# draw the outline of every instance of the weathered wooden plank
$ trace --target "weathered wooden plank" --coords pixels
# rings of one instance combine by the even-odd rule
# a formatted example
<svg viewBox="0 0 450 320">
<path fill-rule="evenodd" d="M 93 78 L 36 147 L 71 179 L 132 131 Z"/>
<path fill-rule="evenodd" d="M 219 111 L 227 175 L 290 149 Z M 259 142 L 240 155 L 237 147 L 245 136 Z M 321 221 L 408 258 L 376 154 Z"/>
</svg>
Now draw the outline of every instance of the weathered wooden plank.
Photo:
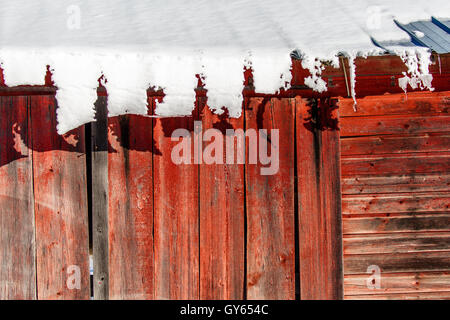
<svg viewBox="0 0 450 320">
<path fill-rule="evenodd" d="M 343 239 L 344 251 L 345 254 L 377 254 L 403 252 L 439 251 L 446 250 L 450 250 L 450 232 L 416 232 L 412 233 L 397 233 L 380 234 L 358 235 L 348 235 Z"/>
<path fill-rule="evenodd" d="M 372 156 L 348 157 L 342 157 L 341 164 L 342 170 L 342 174 L 344 177 L 364 175 L 416 174 L 431 173 L 443 173 L 450 171 L 450 152 L 442 152 L 440 153 L 405 154 L 380 156 L 376 155 Z"/>
<path fill-rule="evenodd" d="M 346 214 L 343 219 L 343 226 L 344 234 L 382 233 L 399 232 L 426 231 L 445 231 L 449 230 L 450 222 L 450 214 L 438 214 L 434 213 L 426 214 L 416 214 L 412 213 L 408 215 L 400 214 L 401 215 L 387 214 L 373 216 L 353 218 L 349 218 Z"/>
<path fill-rule="evenodd" d="M 338 117 L 337 110 L 332 108 L 328 101 L 319 105 L 319 109 L 315 111 L 315 106 L 297 98 L 296 103 L 296 126 L 298 185 L 300 274 L 300 299 L 342 299 L 342 235 L 340 183 L 340 168 L 339 131 L 334 127 L 327 127 L 326 124 L 333 120 L 337 121 Z M 320 112 L 321 108 L 330 108 L 329 112 Z"/>
<path fill-rule="evenodd" d="M 353 99 L 339 99 L 339 108 L 341 117 L 358 117 L 365 116 L 388 115 L 425 115 L 450 114 L 450 105 L 449 92 L 412 92 L 407 94 L 392 94 L 380 96 L 368 96 L 357 100 L 357 110 L 355 113 Z"/>
<path fill-rule="evenodd" d="M 429 292 L 407 293 L 392 294 L 362 295 L 357 295 L 345 296 L 345 300 L 450 300 L 450 291 L 444 291 L 442 292 Z"/>
<path fill-rule="evenodd" d="M 448 291 L 450 287 L 450 272 L 445 271 L 443 272 L 422 272 L 400 273 L 381 273 L 378 284 L 379 288 L 367 285 L 367 281 L 371 281 L 369 274 L 361 275 L 346 275 L 344 279 L 345 296 L 369 294 L 367 295 L 371 295 L 399 293 L 416 293 Z"/>
<path fill-rule="evenodd" d="M 345 275 L 354 274 L 362 274 L 367 273 L 368 266 L 379 266 L 381 273 L 406 272 L 444 271 L 450 271 L 450 251 L 437 251 L 433 252 L 424 252 L 402 253 L 378 254 L 372 254 L 344 255 L 344 269 Z"/>
<path fill-rule="evenodd" d="M 348 177 L 342 179 L 342 193 L 345 195 L 357 194 L 392 193 L 417 192 L 450 191 L 450 174 L 442 173 L 435 174 L 420 174 L 398 175 L 386 176 Z"/>
<path fill-rule="evenodd" d="M 296 100 L 296 119 L 297 167 L 299 230 L 299 239 L 300 289 L 300 299 L 312 299 L 324 295 L 326 291 L 322 290 L 323 286 L 329 282 L 323 279 L 327 273 L 322 271 L 317 272 L 317 268 L 325 268 L 330 267 L 323 260 L 329 257 L 325 254 L 326 247 L 322 246 L 327 242 L 322 242 L 319 229 L 323 229 L 325 220 L 321 219 L 320 185 L 318 179 L 318 175 L 320 162 L 316 160 L 320 157 L 317 132 L 311 124 L 312 105 L 308 105 L 306 101 Z"/>
<path fill-rule="evenodd" d="M 203 151 L 209 144 L 218 142 L 217 147 L 222 149 L 223 155 L 221 163 L 206 164 L 200 165 L 200 179 L 199 183 L 200 191 L 200 299 L 243 299 L 244 295 L 245 242 L 244 231 L 245 226 L 244 219 L 244 162 L 238 163 L 239 151 L 244 161 L 245 149 L 244 141 L 239 142 L 239 137 L 234 138 L 229 130 L 242 130 L 244 126 L 243 116 L 237 119 L 213 114 L 209 108 L 205 106 L 205 99 L 199 98 L 202 111 L 202 119 L 203 133 L 212 129 L 217 130 L 216 135 L 213 142 L 203 142 Z M 227 159 L 227 139 L 230 139 L 234 157 Z"/>
<path fill-rule="evenodd" d="M 109 118 L 109 137 L 110 149 L 108 153 L 109 225 L 109 299 L 153 299 L 154 295 L 153 222 L 153 179 L 152 156 L 153 149 L 152 126 L 152 118 L 134 115 L 124 115 L 124 116 Z"/>
<path fill-rule="evenodd" d="M 325 298 L 332 299 L 343 299 L 343 245 L 342 240 L 343 236 L 342 223 L 341 184 L 340 185 L 341 177 L 340 158 L 341 159 L 339 126 L 340 126 L 340 118 L 335 100 L 321 100 L 318 107 L 329 109 L 329 112 L 322 112 L 319 119 L 321 140 L 320 143 L 321 152 L 319 169 L 320 171 L 319 179 L 321 186 L 321 203 L 322 219 L 326 220 L 326 227 L 318 234 L 321 238 L 327 232 L 327 238 L 322 238 L 326 243 L 329 268 L 326 273 L 329 279 L 324 279 L 331 288 L 329 295 Z M 322 243 L 322 247 L 326 246 Z"/>
<path fill-rule="evenodd" d="M 268 140 L 267 148 L 271 147 L 273 166 L 279 155 L 279 167 L 275 174 L 262 175 L 261 168 L 269 166 L 261 163 L 250 164 L 250 157 L 256 156 L 255 141 L 246 144 L 246 166 L 247 240 L 247 298 L 252 299 L 295 299 L 295 251 L 294 210 L 294 119 L 295 109 L 294 100 L 286 99 L 277 100 L 251 99 L 245 113 L 247 130 L 265 129 L 267 132 L 260 131 L 258 146 L 261 151 L 261 145 Z M 272 130 L 278 130 L 280 140 L 276 140 L 276 131 Z"/>
<path fill-rule="evenodd" d="M 58 135 L 56 131 L 56 101 L 54 96 L 36 96 L 30 98 L 33 158 L 34 196 L 34 201 L 36 221 L 37 290 L 39 299 L 89 299 L 90 294 L 89 277 L 88 219 L 86 181 L 86 166 L 84 136 L 84 127 L 77 128 L 62 136 Z"/>
<path fill-rule="evenodd" d="M 108 190 L 108 123 L 107 98 L 104 96 L 99 96 L 95 105 L 96 113 L 96 121 L 92 122 L 91 127 L 91 146 L 92 156 L 91 160 L 92 180 L 92 203 L 93 265 L 94 269 L 93 282 L 94 300 L 104 300 L 109 299 L 109 243 L 108 220 L 108 199 L 109 195 Z"/>
<path fill-rule="evenodd" d="M 450 116 L 412 116 L 390 115 L 384 116 L 375 116 L 353 117 L 341 118 L 341 137 L 363 136 L 372 135 L 403 134 L 415 134 L 435 132 L 446 132 L 450 131 Z"/>
<path fill-rule="evenodd" d="M 341 140 L 342 154 L 346 156 L 357 155 L 363 155 L 399 153 L 432 152 L 450 151 L 450 133 L 425 133 L 427 134 L 411 135 L 379 136 L 358 137 L 346 138 Z"/>
<path fill-rule="evenodd" d="M 154 136 L 156 149 L 153 154 L 154 174 L 154 233 L 155 277 L 155 299 L 199 299 L 199 193 L 198 178 L 199 174 L 198 165 L 194 163 L 192 148 L 194 121 L 192 117 L 155 119 Z M 171 156 L 174 147 L 182 141 L 189 141 L 190 154 L 186 158 L 188 164 L 184 163 L 178 164 L 174 163 Z M 185 129 L 187 136 L 182 138 L 178 141 L 171 141 L 171 135 L 175 129 Z"/>
<path fill-rule="evenodd" d="M 31 129 L 29 121 L 29 113 L 26 97 L 0 97 L 0 226 L 0 300 L 14 299 L 27 300 L 36 298 L 35 239 L 35 225 L 33 195 Z"/>
<path fill-rule="evenodd" d="M 365 195 L 347 195 L 342 197 L 342 212 L 347 215 L 351 215 L 375 213 L 383 213 L 434 212 L 446 212 L 450 211 L 450 192 L 429 192 L 427 193 L 405 193 L 387 194 Z"/>
</svg>

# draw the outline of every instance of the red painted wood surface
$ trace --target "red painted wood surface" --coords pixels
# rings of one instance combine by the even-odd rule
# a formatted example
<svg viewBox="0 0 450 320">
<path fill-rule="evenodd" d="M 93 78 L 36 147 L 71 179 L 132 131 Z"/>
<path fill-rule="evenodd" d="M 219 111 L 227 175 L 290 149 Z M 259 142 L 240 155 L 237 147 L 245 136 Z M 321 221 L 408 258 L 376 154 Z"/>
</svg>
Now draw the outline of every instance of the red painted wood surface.
<svg viewBox="0 0 450 320">
<path fill-rule="evenodd" d="M 365 176 L 376 176 L 382 173 L 387 176 L 404 174 L 409 175 L 429 173 L 447 173 L 450 169 L 450 152 L 446 151 L 447 152 L 427 153 L 401 154 L 395 154 L 375 155 L 342 157 L 341 163 L 342 169 L 342 174 L 344 177 Z M 386 192 L 390 192 L 388 189 Z"/>
<path fill-rule="evenodd" d="M 356 119 L 350 118 L 343 118 L 342 123 L 342 130 L 341 135 L 345 137 L 352 136 L 375 135 L 406 134 L 415 134 L 450 131 L 450 116 L 439 116 L 429 117 L 417 116 L 405 117 L 397 115 L 390 115 L 383 117 L 376 117 L 370 118 L 360 117 Z"/>
<path fill-rule="evenodd" d="M 449 110 L 450 105 L 449 92 L 418 94 L 377 96 L 358 99 L 358 112 L 351 111 L 353 102 L 345 99 L 340 101 L 342 120 L 342 164 L 344 196 L 342 200 L 344 244 L 345 299 L 448 299 L 448 273 L 450 269 L 449 250 L 450 214 L 450 186 L 448 173 L 450 169 L 450 145 L 448 139 L 450 128 Z M 373 264 L 381 269 L 381 285 L 380 289 L 367 287 L 366 281 L 371 276 L 366 269 Z"/>
<path fill-rule="evenodd" d="M 341 136 L 345 137 L 352 136 L 375 135 L 402 134 L 414 134 L 450 131 L 450 116 L 437 116 L 425 117 L 418 115 L 407 117 L 399 115 L 387 115 L 385 116 L 349 118 L 343 118 L 341 122 L 342 124 L 342 129 Z"/>
<path fill-rule="evenodd" d="M 31 123 L 33 158 L 34 204 L 36 220 L 36 256 L 37 278 L 37 293 L 39 299 L 89 299 L 88 222 L 86 183 L 86 165 L 83 127 L 74 130 L 63 136 L 58 135 L 56 131 L 56 102 L 53 96 L 30 97 Z M 80 287 L 71 289 L 67 282 L 75 275 L 77 268 L 80 272 Z"/>
<path fill-rule="evenodd" d="M 440 92 L 434 92 L 424 91 L 405 94 L 394 94 L 386 95 L 382 97 L 378 96 L 369 96 L 357 100 L 357 111 L 355 112 L 353 107 L 354 103 L 352 99 L 344 99 L 339 101 L 339 110 L 341 117 L 359 117 L 368 116 L 372 117 L 376 116 L 397 115 L 449 115 L 450 111 L 450 100 L 448 91 Z"/>
<path fill-rule="evenodd" d="M 109 188 L 109 293 L 110 299 L 154 299 L 154 266 L 153 243 L 153 171 L 152 160 L 153 152 L 152 119 L 134 115 L 127 115 L 118 117 L 109 118 L 108 184 Z"/>
<path fill-rule="evenodd" d="M 155 261 L 155 299 L 199 299 L 199 201 L 198 193 L 199 187 L 198 183 L 199 177 L 198 165 L 193 164 L 193 154 L 191 154 L 191 164 L 182 164 L 178 165 L 172 162 L 171 155 L 173 147 L 180 142 L 170 140 L 174 129 L 187 129 L 192 142 L 193 137 L 194 117 L 184 117 L 180 118 L 155 119 L 154 133 L 155 147 L 153 155 L 154 175 L 154 239 Z"/>
<path fill-rule="evenodd" d="M 244 164 L 237 162 L 239 151 L 244 157 L 245 153 L 245 144 L 233 143 L 234 159 L 227 164 L 226 150 L 226 139 L 233 136 L 228 136 L 226 130 L 244 130 L 244 115 L 237 119 L 233 118 L 228 118 L 226 114 L 222 116 L 215 115 L 205 104 L 204 98 L 199 98 L 203 131 L 214 129 L 222 139 L 219 144 L 223 151 L 223 158 L 222 163 L 206 164 L 200 166 L 199 190 L 200 196 L 200 299 L 231 299 L 238 300 L 244 298 L 245 256 L 245 247 L 244 196 L 245 192 L 244 179 Z M 203 151 L 208 145 L 212 142 L 203 142 Z"/>
<path fill-rule="evenodd" d="M 261 175 L 261 163 L 255 164 L 246 163 L 246 167 L 247 237 L 247 299 L 295 299 L 295 228 L 294 205 L 294 141 L 295 101 L 290 99 L 275 99 L 267 100 L 256 98 L 251 100 L 245 112 L 246 122 L 246 129 L 266 129 L 268 134 L 267 139 L 271 139 L 273 130 L 279 130 L 279 146 L 269 140 L 268 147 L 278 148 L 279 154 L 279 171 L 273 175 Z M 251 146 L 246 145 L 247 161 L 251 155 Z M 258 141 L 258 151 L 262 142 Z M 264 133 L 261 138 L 266 139 Z"/>
<path fill-rule="evenodd" d="M 381 193 L 387 190 L 391 190 L 391 192 L 414 192 L 437 191 L 447 191 L 450 184 L 450 174 L 442 173 L 438 172 L 433 174 L 396 175 L 384 176 L 350 177 L 343 178 L 342 181 L 343 194 L 371 194 Z"/>
<path fill-rule="evenodd" d="M 13 299 L 36 299 L 35 243 L 32 164 L 31 133 L 28 102 L 28 97 L 0 97 L 0 227 L 0 300 Z"/>
<path fill-rule="evenodd" d="M 396 193 L 369 195 L 351 195 L 345 196 L 342 202 L 342 210 L 349 215 L 367 214 L 382 213 L 405 213 L 412 212 L 416 213 L 425 212 L 448 212 L 450 208 L 450 192 L 433 192 L 421 193 L 415 192 L 413 193 Z"/>
<path fill-rule="evenodd" d="M 350 138 L 344 140 L 341 145 L 342 149 L 342 154 L 349 155 L 356 155 L 379 154 L 393 153 L 397 154 L 402 153 L 432 152 L 447 151 L 450 144 L 450 133 L 444 132 L 435 132 L 433 133 L 425 133 L 414 135 L 400 135 L 374 136 Z"/>
<path fill-rule="evenodd" d="M 300 299 L 342 299 L 342 231 L 340 193 L 340 153 L 337 109 L 333 107 L 330 101 L 325 100 L 316 106 L 301 99 L 296 99 L 296 125 L 298 189 L 299 225 L 300 278 Z"/>
</svg>

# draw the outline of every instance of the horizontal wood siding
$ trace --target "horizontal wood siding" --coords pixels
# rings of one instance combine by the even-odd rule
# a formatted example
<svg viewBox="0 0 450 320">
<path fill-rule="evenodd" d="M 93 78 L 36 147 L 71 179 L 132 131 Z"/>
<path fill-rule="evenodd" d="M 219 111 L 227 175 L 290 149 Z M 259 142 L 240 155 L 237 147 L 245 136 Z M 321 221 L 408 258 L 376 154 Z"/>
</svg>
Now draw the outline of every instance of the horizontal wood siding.
<svg viewBox="0 0 450 320">
<path fill-rule="evenodd" d="M 361 194 L 375 194 L 384 192 L 386 190 L 397 193 L 413 192 L 442 191 L 448 190 L 450 183 L 450 174 L 443 172 L 437 172 L 439 173 L 406 175 L 402 174 L 395 174 L 388 176 L 348 176 L 342 178 L 342 184 L 343 194 L 348 194 L 352 195 Z"/>
<path fill-rule="evenodd" d="M 340 99 L 342 170 L 342 203 L 344 242 L 344 291 L 346 299 L 446 299 L 450 298 L 450 151 L 450 103 L 448 91 L 437 94 L 408 94 L 407 98 L 402 94 L 357 99 L 357 112 L 353 111 L 353 102 L 349 99 Z"/>
<path fill-rule="evenodd" d="M 446 271 L 439 271 L 435 272 L 428 272 L 424 273 L 419 272 L 401 273 L 384 273 L 382 278 L 380 291 L 374 296 L 389 294 L 414 294 L 446 292 L 448 294 L 450 286 L 450 272 Z M 356 295 L 374 295 L 373 290 L 368 289 L 366 283 L 367 279 L 367 275 L 347 275 L 344 280 L 346 292 L 350 292 Z"/>
</svg>

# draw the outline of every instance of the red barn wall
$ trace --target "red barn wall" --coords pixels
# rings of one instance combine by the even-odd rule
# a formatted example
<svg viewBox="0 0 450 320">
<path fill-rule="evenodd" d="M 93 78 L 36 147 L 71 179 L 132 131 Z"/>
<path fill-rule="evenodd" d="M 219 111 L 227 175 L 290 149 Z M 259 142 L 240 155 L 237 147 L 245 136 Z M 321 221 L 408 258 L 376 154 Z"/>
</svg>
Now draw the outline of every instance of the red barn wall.
<svg viewBox="0 0 450 320">
<path fill-rule="evenodd" d="M 450 55 L 444 55 L 431 66 L 436 92 L 401 93 L 396 83 L 405 68 L 399 57 L 375 57 L 357 60 L 357 92 L 368 97 L 359 99 L 356 113 L 351 99 L 333 98 L 348 95 L 348 62 L 340 70 L 327 68 L 323 76 L 330 86 L 329 91 L 320 96 L 303 86 L 304 73 L 298 60 L 293 63 L 293 88 L 273 96 L 255 93 L 247 70 L 243 116 L 237 120 L 212 114 L 206 106 L 205 90 L 200 86 L 197 91 L 196 109 L 192 117 L 157 119 L 133 115 L 110 118 L 106 116 L 107 99 L 104 88 L 100 89 L 97 116 L 103 118 L 91 123 L 91 134 L 86 141 L 84 127 L 77 128 L 63 137 L 56 134 L 56 87 L 49 86 L 8 88 L 0 85 L 0 161 L 0 299 L 89 299 L 88 240 L 88 211 L 93 213 L 94 292 L 97 299 L 338 299 L 401 299 L 450 298 L 450 149 L 450 115 L 449 90 Z M 195 140 L 193 120 L 201 120 L 204 128 L 228 129 L 280 129 L 280 170 L 275 176 L 260 176 L 260 165 L 242 164 L 207 164 L 173 165 L 170 155 L 174 143 L 170 138 L 174 129 L 186 128 Z M 68 289 L 69 266 L 80 266 L 81 289 Z M 163 93 L 149 91 L 149 114 L 154 108 L 154 99 L 162 99 Z M 366 272 L 370 266 L 380 269 L 380 278 Z"/>
</svg>

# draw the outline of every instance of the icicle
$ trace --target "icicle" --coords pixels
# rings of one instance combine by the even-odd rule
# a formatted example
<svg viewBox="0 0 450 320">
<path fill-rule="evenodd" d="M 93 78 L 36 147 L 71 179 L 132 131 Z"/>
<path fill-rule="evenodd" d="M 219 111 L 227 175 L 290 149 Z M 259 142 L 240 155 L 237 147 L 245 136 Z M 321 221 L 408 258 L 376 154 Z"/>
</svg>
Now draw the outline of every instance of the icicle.
<svg viewBox="0 0 450 320">
<path fill-rule="evenodd" d="M 352 53 L 353 54 L 347 54 L 349 62 L 350 74 L 351 98 L 352 97 L 354 103 L 353 104 L 353 109 L 356 113 L 357 109 L 357 105 L 355 89 L 356 81 L 356 66 L 354 61 L 356 55 Z"/>
<path fill-rule="evenodd" d="M 439 71 L 440 75 L 442 74 L 441 65 L 441 61 L 439 53 L 437 56 L 438 58 L 439 67 Z"/>
</svg>

